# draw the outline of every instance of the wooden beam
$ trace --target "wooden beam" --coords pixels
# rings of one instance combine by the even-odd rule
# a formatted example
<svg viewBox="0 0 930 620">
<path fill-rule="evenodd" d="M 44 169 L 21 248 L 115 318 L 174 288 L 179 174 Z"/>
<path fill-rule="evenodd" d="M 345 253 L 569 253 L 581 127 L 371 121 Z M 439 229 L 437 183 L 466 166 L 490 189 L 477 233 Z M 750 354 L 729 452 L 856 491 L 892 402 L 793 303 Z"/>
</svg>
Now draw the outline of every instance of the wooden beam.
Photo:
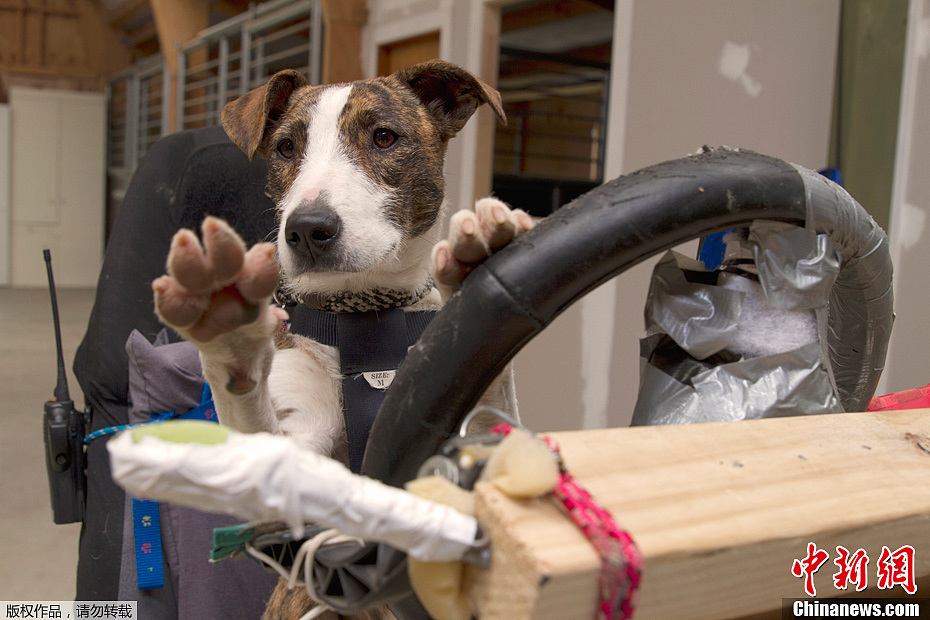
<svg viewBox="0 0 930 620">
<path fill-rule="evenodd" d="M 586 3 L 591 4 L 601 9 L 608 11 L 613 12 L 615 7 L 615 0 L 580 0 Z"/>
<path fill-rule="evenodd" d="M 365 0 L 321 0 L 324 26 L 321 80 L 325 84 L 347 82 L 363 78 L 361 58 L 361 42 L 362 30 L 367 20 L 367 12 Z"/>
<path fill-rule="evenodd" d="M 505 33 L 511 31 L 534 27 L 556 21 L 560 21 L 581 15 L 602 11 L 603 10 L 582 0 L 553 0 L 553 1 L 540 4 L 534 4 L 524 7 L 519 6 L 502 12 L 501 25 L 501 32 Z M 605 12 L 605 16 L 608 20 L 611 16 Z"/>
<path fill-rule="evenodd" d="M 113 27 L 121 29 L 128 23 L 134 21 L 151 12 L 151 7 L 150 0 L 128 0 L 127 2 L 108 14 L 108 22 Z"/>
<path fill-rule="evenodd" d="M 634 538 L 646 563 L 636 618 L 735 618 L 780 608 L 783 598 L 805 598 L 803 581 L 790 573 L 794 560 L 805 558 L 808 542 L 829 553 L 829 560 L 815 576 L 816 593 L 821 597 L 850 596 L 833 585 L 838 545 L 852 553 L 861 548 L 869 555 L 869 587 L 876 596 L 877 566 L 883 545 L 893 551 L 907 544 L 916 548 L 915 578 L 930 576 L 930 409 L 917 411 L 809 416 L 743 422 L 554 433 L 569 470 Z M 593 549 L 549 498 L 518 503 L 483 482 L 477 490 L 477 516 L 492 537 L 493 565 L 479 578 L 471 596 L 481 619 L 593 617 L 599 563 Z M 892 594 L 907 597 L 900 585 Z"/>
<path fill-rule="evenodd" d="M 170 101 L 175 102 L 177 98 L 178 57 L 178 47 L 190 41 L 209 25 L 209 6 L 206 0 L 151 0 L 152 10 L 162 54 L 170 75 L 171 85 Z M 169 108 L 169 131 L 173 132 L 177 129 L 178 123 L 176 106 L 172 105 Z"/>
<path fill-rule="evenodd" d="M 0 10 L 18 11 L 40 13 L 43 15 L 55 15 L 63 17 L 77 17 L 79 11 L 74 7 L 73 3 L 67 4 L 52 5 L 44 3 L 32 2 L 25 2 L 21 0 L 0 0 Z"/>
</svg>

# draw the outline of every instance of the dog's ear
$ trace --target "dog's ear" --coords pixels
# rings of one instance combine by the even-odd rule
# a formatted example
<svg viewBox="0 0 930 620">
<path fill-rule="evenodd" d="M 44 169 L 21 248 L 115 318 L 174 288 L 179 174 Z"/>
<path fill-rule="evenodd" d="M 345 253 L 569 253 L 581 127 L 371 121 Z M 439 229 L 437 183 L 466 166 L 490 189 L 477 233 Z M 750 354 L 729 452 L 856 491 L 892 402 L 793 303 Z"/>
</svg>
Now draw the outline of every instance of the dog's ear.
<svg viewBox="0 0 930 620">
<path fill-rule="evenodd" d="M 267 147 L 266 140 L 287 108 L 292 94 L 299 88 L 308 84 L 307 80 L 301 73 L 291 70 L 285 70 L 274 74 L 266 84 L 227 104 L 223 109 L 221 116 L 222 125 L 231 140 L 247 154 L 251 161 L 257 153 L 267 157 Z"/>
<path fill-rule="evenodd" d="M 507 125 L 499 93 L 467 71 L 456 65 L 440 60 L 433 60 L 399 70 L 393 75 L 414 92 L 436 121 L 443 139 L 448 140 L 459 131 L 482 103 L 486 103 L 493 109 L 502 125 Z"/>
</svg>

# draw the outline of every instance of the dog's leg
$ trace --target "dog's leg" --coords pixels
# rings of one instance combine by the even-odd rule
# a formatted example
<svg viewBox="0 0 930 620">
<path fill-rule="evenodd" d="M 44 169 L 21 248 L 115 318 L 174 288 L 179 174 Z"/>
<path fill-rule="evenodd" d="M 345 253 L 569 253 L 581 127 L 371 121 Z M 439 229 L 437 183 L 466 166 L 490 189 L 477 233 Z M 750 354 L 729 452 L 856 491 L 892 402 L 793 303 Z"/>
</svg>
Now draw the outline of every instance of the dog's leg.
<svg viewBox="0 0 930 620">
<path fill-rule="evenodd" d="M 445 302 L 458 290 L 468 273 L 487 258 L 520 235 L 534 227 L 534 221 L 525 211 L 512 209 L 497 198 L 485 198 L 477 201 L 474 211 L 462 210 L 451 216 L 449 236 L 434 247 L 432 255 L 432 270 L 434 279 Z M 508 365 L 487 389 L 479 404 L 492 406 L 517 417 L 518 413 L 512 364 Z"/>
<path fill-rule="evenodd" d="M 274 256 L 275 246 L 268 243 L 257 244 L 247 251 L 241 238 L 222 220 L 208 216 L 202 225 L 203 247 L 191 230 L 181 230 L 174 236 L 168 258 L 168 274 L 153 281 L 156 311 L 161 320 L 195 345 L 200 351 L 205 377 L 212 387 L 220 422 L 244 432 L 279 432 L 279 426 L 269 392 L 267 380 L 274 354 L 273 339 L 287 313 L 268 304 L 279 280 L 279 269 Z"/>
<path fill-rule="evenodd" d="M 304 588 L 287 589 L 287 580 L 282 578 L 273 592 L 261 620 L 298 620 L 316 606 Z M 327 611 L 316 617 L 322 620 L 381 620 L 396 620 L 396 616 L 386 607 L 379 607 L 350 616 L 341 615 L 333 611 Z"/>
</svg>

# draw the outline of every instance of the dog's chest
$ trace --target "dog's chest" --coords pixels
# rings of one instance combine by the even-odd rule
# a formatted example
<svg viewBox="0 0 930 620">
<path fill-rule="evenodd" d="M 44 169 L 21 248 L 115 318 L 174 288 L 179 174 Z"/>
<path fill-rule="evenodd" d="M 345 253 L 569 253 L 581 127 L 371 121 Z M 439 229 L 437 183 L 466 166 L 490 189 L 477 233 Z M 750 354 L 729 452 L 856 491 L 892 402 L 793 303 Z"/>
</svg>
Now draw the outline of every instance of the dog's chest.
<svg viewBox="0 0 930 620">
<path fill-rule="evenodd" d="M 356 313 L 333 313 L 307 309 L 301 306 L 291 312 L 291 330 L 280 338 L 269 378 L 272 399 L 285 432 L 332 437 L 332 448 L 341 445 L 338 435 L 343 428 L 348 441 L 349 463 L 353 470 L 359 471 L 368 435 L 382 400 L 407 352 L 434 315 L 435 311 L 407 312 L 400 308 Z M 328 453 L 327 445 L 319 444 L 314 449 Z"/>
</svg>

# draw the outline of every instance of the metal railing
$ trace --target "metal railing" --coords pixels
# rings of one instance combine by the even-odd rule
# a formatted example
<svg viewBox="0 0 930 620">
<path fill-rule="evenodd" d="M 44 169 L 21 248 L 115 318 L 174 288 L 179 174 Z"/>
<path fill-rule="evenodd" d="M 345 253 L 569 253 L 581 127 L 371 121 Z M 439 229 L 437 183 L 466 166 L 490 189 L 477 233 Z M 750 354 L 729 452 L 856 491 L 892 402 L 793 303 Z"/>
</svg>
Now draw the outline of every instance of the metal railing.
<svg viewBox="0 0 930 620">
<path fill-rule="evenodd" d="M 144 59 L 111 78 L 107 86 L 108 124 L 107 149 L 108 221 L 112 223 L 129 182 L 139 162 L 151 145 L 171 131 L 170 122 L 172 106 L 176 113 L 176 130 L 219 124 L 222 108 L 228 102 L 259 86 L 273 73 L 283 69 L 303 71 L 313 85 L 321 82 L 323 18 L 320 0 L 272 0 L 262 4 L 252 5 L 248 11 L 202 31 L 194 40 L 171 52 L 178 54 L 177 91 L 173 101 L 171 77 L 161 54 Z"/>
<path fill-rule="evenodd" d="M 314 85 L 320 82 L 322 46 L 322 14 L 319 0 L 275 0 L 253 7 L 247 12 L 201 32 L 199 36 L 179 49 L 177 116 L 179 130 L 219 123 L 223 105 L 260 85 L 273 73 L 283 69 L 293 69 L 304 72 Z"/>
<path fill-rule="evenodd" d="M 170 80 L 167 68 L 159 54 L 145 59 L 113 77 L 107 85 L 108 119 L 108 167 L 134 169 L 141 157 L 150 146 L 168 131 L 168 102 L 170 98 Z"/>
<path fill-rule="evenodd" d="M 168 133 L 168 107 L 170 103 L 170 76 L 160 54 L 145 59 L 111 78 L 106 87 L 107 115 L 107 233 L 109 231 L 132 175 L 144 154 L 159 138 Z"/>
</svg>

